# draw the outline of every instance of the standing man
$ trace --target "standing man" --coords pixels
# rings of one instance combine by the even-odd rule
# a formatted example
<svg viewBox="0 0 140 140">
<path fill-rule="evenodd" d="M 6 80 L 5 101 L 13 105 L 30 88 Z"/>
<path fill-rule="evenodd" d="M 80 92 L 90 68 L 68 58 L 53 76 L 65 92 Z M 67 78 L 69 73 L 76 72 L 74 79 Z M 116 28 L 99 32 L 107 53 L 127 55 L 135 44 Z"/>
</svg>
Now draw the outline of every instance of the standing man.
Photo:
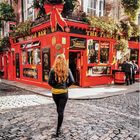
<svg viewBox="0 0 140 140">
<path fill-rule="evenodd" d="M 132 77 L 133 65 L 129 62 L 127 61 L 129 60 L 125 61 L 124 61 L 122 65 L 122 71 L 125 72 L 125 78 L 126 76 L 125 80 L 127 86 L 128 85 L 130 84 L 131 86 L 132 82 Z"/>
</svg>

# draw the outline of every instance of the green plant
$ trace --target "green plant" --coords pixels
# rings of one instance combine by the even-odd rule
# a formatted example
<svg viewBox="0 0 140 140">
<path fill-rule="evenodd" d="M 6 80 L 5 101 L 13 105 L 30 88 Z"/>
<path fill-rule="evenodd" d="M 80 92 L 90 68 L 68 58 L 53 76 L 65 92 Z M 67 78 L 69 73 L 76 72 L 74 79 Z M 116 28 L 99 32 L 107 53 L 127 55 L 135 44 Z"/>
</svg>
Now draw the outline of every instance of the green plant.
<svg viewBox="0 0 140 140">
<path fill-rule="evenodd" d="M 114 47 L 116 50 L 122 50 L 120 51 L 125 52 L 127 50 L 128 46 L 128 41 L 124 39 L 120 39 L 119 41 L 118 39 Z"/>
<path fill-rule="evenodd" d="M 9 37 L 5 36 L 7 37 L 2 38 L 0 41 L 0 51 L 4 51 L 5 49 L 10 48 L 11 44 L 10 43 Z"/>
<path fill-rule="evenodd" d="M 115 21 L 112 19 L 108 17 L 91 17 L 89 18 L 91 27 L 97 28 L 98 29 L 104 32 L 109 32 L 107 33 L 115 34 L 116 33 L 118 29 Z"/>
<path fill-rule="evenodd" d="M 16 17 L 14 12 L 14 8 L 13 10 L 12 6 L 5 2 L 1 2 L 3 3 L 0 3 L 0 20 L 9 21 L 15 21 L 15 17 Z"/>
<path fill-rule="evenodd" d="M 19 23 L 16 27 L 15 29 L 10 35 L 14 37 L 19 36 L 26 36 L 30 35 L 31 31 L 31 29 L 32 21 L 28 20 L 27 21 Z"/>
<path fill-rule="evenodd" d="M 140 36 L 140 30 L 139 26 L 135 24 L 135 23 L 131 21 L 130 24 L 132 28 L 132 33 L 131 37 L 136 37 Z"/>
<path fill-rule="evenodd" d="M 132 27 L 130 24 L 131 23 L 127 20 L 121 20 L 118 25 L 121 33 L 125 36 L 126 39 L 129 39 L 132 35 L 133 28 Z"/>
<path fill-rule="evenodd" d="M 121 0 L 121 2 L 124 8 L 124 12 L 134 21 L 136 19 L 137 13 L 140 7 L 140 0 Z"/>
</svg>

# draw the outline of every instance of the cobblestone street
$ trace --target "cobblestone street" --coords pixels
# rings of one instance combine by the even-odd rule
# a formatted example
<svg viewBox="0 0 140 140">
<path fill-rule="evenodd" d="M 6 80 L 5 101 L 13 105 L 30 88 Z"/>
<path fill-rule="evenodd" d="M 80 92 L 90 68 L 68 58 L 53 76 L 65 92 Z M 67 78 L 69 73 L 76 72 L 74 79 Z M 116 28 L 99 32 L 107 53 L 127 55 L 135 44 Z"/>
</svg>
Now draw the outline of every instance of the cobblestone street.
<svg viewBox="0 0 140 140">
<path fill-rule="evenodd" d="M 65 112 L 65 116 L 63 124 L 63 132 L 61 136 L 56 139 L 61 140 L 140 140 L 139 133 L 139 125 L 140 121 L 139 114 L 139 92 L 123 94 L 122 95 L 105 98 L 100 99 L 88 100 L 69 100 L 66 107 Z M 0 140 L 56 140 L 50 136 L 55 132 L 56 126 L 57 116 L 54 102 L 49 98 L 42 96 L 34 94 L 31 92 L 14 87 L 6 85 L 0 83 Z"/>
</svg>

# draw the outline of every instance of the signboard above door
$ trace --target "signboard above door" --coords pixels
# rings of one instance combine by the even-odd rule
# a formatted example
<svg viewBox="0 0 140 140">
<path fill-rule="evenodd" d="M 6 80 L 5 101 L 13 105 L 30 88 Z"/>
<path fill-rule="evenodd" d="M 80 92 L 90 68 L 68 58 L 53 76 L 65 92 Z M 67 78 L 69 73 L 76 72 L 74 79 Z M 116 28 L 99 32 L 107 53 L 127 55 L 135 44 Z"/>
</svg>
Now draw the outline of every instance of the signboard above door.
<svg viewBox="0 0 140 140">
<path fill-rule="evenodd" d="M 86 39 L 85 38 L 71 37 L 70 38 L 70 49 L 86 49 Z"/>
</svg>

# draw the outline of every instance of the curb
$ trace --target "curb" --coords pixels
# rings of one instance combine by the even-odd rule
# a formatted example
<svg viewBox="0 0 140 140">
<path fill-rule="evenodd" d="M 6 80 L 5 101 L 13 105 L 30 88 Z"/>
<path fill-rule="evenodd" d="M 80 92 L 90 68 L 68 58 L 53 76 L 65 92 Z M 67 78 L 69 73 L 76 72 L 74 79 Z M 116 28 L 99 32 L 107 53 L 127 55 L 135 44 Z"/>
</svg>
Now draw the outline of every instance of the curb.
<svg viewBox="0 0 140 140">
<path fill-rule="evenodd" d="M 72 100 L 88 100 L 101 99 L 108 98 L 109 97 L 122 95 L 126 94 L 130 93 L 129 94 L 133 92 L 139 92 L 139 89 L 134 90 L 129 92 L 123 93 L 117 93 L 119 92 L 115 93 L 110 94 L 112 95 L 108 95 L 104 96 L 102 95 L 99 97 L 95 97 L 91 96 L 90 98 L 90 96 L 84 97 L 79 98 L 81 97 L 78 98 L 70 98 L 70 97 L 67 99 Z M 8 85 L 10 85 L 18 88 L 23 89 L 27 91 L 32 92 L 39 95 L 50 98 L 51 98 L 53 97 L 45 94 L 44 94 L 31 90 L 24 87 L 23 87 L 13 84 L 8 83 L 1 81 L 1 83 Z M 52 94 L 51 91 L 50 94 Z"/>
</svg>

